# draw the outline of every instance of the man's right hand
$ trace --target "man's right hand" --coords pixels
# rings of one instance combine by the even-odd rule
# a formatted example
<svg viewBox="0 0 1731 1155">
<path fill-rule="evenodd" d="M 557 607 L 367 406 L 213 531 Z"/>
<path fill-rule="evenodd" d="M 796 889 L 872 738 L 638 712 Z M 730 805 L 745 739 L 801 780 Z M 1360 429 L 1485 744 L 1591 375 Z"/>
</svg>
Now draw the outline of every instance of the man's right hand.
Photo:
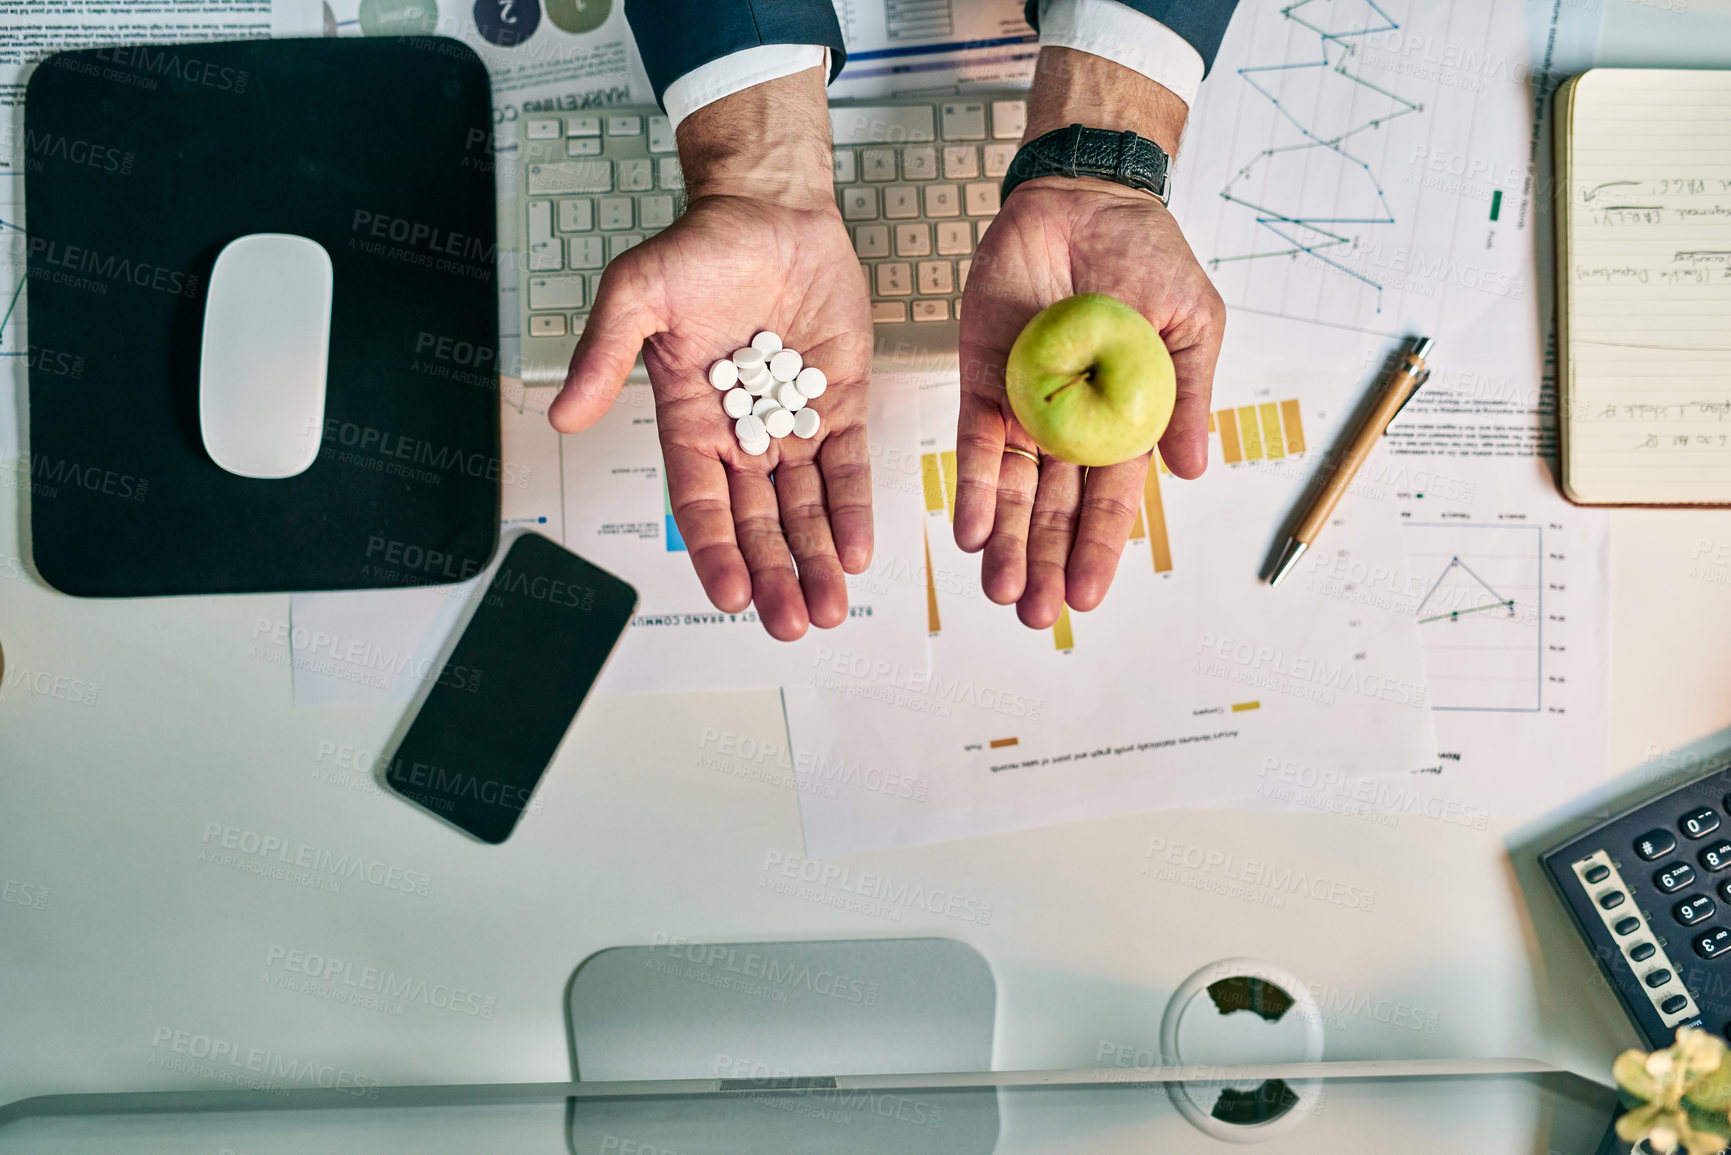
<svg viewBox="0 0 1731 1155">
<path fill-rule="evenodd" d="M 872 510 L 866 418 L 872 332 L 865 280 L 835 203 L 824 75 L 817 69 L 755 86 L 696 110 L 677 129 L 689 207 L 672 227 L 609 262 L 563 389 L 549 411 L 551 422 L 564 433 L 593 426 L 616 399 L 641 348 L 652 383 L 672 511 L 705 591 L 718 608 L 736 614 L 754 601 L 764 626 L 776 639 L 797 640 L 811 624 L 834 628 L 848 616 L 845 573 L 864 572 L 872 555 Z M 743 453 L 706 371 L 766 328 L 826 373 L 830 388 L 813 403 L 823 422 L 814 439 L 777 438 L 761 457 Z"/>
</svg>

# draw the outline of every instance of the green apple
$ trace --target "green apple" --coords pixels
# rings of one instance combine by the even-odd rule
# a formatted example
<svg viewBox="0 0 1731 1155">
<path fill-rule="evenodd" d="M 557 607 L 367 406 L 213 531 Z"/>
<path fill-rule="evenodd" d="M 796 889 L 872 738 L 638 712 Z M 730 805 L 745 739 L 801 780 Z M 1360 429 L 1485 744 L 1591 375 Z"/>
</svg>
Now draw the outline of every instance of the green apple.
<svg viewBox="0 0 1731 1155">
<path fill-rule="evenodd" d="M 1176 386 L 1173 362 L 1158 332 L 1141 313 L 1110 295 L 1090 293 L 1071 296 L 1048 306 L 1029 321 L 1013 344 L 1006 365 L 1006 385 L 1010 403 L 1019 422 L 1045 453 L 1076 465 L 1104 467 L 1148 454 L 1168 425 L 1175 402 Z"/>
</svg>

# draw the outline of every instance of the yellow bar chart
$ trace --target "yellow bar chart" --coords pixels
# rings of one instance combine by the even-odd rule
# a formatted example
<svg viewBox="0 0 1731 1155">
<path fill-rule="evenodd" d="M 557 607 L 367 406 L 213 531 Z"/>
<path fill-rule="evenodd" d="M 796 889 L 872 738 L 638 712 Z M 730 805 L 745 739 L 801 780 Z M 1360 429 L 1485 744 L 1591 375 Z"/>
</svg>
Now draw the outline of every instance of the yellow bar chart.
<svg viewBox="0 0 1731 1155">
<path fill-rule="evenodd" d="M 1210 432 L 1218 436 L 1224 462 L 1230 465 L 1250 461 L 1277 460 L 1303 454 L 1307 448 L 1299 402 L 1295 399 L 1218 410 L 1210 417 Z"/>
</svg>

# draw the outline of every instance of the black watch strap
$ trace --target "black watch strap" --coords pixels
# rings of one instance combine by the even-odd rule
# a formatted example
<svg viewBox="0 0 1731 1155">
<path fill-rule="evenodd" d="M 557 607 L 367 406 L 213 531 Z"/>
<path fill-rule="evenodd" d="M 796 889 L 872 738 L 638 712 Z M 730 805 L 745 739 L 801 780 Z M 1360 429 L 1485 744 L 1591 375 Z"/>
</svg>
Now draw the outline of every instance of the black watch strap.
<svg viewBox="0 0 1731 1155">
<path fill-rule="evenodd" d="M 1012 190 L 1022 182 L 1042 176 L 1097 177 L 1150 193 L 1166 203 L 1169 195 L 1168 178 L 1170 158 L 1159 145 L 1130 131 L 1119 132 L 1089 128 L 1078 123 L 1047 133 L 1023 145 L 1012 160 L 1001 185 L 1001 199 L 1007 199 Z"/>
</svg>

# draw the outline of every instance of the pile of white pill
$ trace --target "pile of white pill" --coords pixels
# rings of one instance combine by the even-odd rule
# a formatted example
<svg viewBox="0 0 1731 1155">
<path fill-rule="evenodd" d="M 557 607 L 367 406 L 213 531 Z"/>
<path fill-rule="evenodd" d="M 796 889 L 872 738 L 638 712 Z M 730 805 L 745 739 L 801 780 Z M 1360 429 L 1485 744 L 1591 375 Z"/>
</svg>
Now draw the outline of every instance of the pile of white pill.
<svg viewBox="0 0 1731 1155">
<path fill-rule="evenodd" d="M 744 452 L 754 456 L 766 453 L 772 437 L 784 437 L 791 433 L 806 440 L 815 436 L 822 425 L 818 414 L 806 405 L 826 390 L 828 381 L 821 369 L 804 364 L 800 352 L 784 347 L 779 335 L 765 330 L 756 334 L 749 346 L 735 351 L 730 358 L 717 361 L 709 369 L 709 382 L 723 394 L 723 409 L 735 422 L 735 434 Z"/>
</svg>

